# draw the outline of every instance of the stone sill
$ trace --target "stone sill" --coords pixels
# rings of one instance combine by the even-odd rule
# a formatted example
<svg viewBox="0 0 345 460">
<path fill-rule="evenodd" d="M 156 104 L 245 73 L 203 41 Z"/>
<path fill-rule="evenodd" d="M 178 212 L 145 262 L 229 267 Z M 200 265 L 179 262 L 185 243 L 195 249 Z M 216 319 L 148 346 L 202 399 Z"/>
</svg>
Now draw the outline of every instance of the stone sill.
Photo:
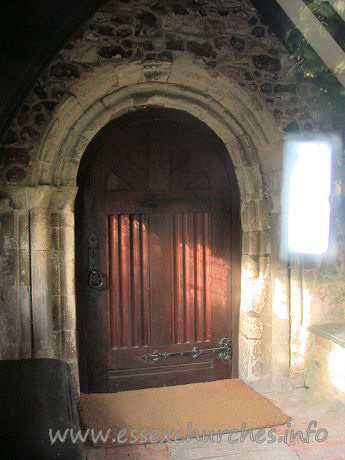
<svg viewBox="0 0 345 460">
<path fill-rule="evenodd" d="M 324 324 L 311 326 L 307 329 L 314 334 L 330 341 L 337 344 L 345 349 L 345 322 L 339 322 L 335 323 Z"/>
</svg>

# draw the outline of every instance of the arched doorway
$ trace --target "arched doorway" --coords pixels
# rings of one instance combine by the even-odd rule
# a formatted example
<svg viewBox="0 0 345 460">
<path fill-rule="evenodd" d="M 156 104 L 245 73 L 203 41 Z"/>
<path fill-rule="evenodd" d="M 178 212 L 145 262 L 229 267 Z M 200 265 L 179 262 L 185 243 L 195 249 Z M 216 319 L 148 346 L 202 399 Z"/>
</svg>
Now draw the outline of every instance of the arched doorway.
<svg viewBox="0 0 345 460">
<path fill-rule="evenodd" d="M 110 123 L 99 132 L 85 152 L 79 171 L 79 190 L 76 209 L 79 353 L 82 391 L 103 392 L 205 381 L 237 376 L 237 343 L 240 282 L 240 249 L 239 190 L 231 161 L 223 143 L 204 123 L 183 112 L 171 109 L 149 108 L 126 115 Z M 235 351 L 229 360 L 229 350 L 221 339 L 231 339 Z"/>
</svg>

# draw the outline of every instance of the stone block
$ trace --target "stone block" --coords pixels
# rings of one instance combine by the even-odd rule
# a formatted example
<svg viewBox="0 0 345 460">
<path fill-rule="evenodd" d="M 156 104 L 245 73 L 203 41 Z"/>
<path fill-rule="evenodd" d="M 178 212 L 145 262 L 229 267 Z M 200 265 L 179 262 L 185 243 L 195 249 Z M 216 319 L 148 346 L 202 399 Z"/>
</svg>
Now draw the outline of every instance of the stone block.
<svg viewBox="0 0 345 460">
<path fill-rule="evenodd" d="M 58 228 L 60 225 L 60 214 L 54 211 L 50 213 L 49 220 L 49 224 L 51 228 Z"/>
<path fill-rule="evenodd" d="M 88 128 L 89 124 L 93 122 L 97 117 L 104 112 L 107 112 L 103 104 L 100 100 L 89 100 L 90 104 L 88 107 L 85 107 L 83 115 L 77 119 L 73 125 L 73 129 L 71 129 L 61 145 L 62 151 L 69 152 L 73 151 L 75 145 L 77 144 L 79 136 L 84 134 L 85 130 Z M 109 116 L 110 119 L 110 113 Z"/>
<path fill-rule="evenodd" d="M 75 329 L 76 325 L 76 307 L 75 296 L 71 296 L 69 297 L 62 295 L 61 298 L 61 303 L 62 319 L 61 328 L 72 331 Z"/>
<path fill-rule="evenodd" d="M 247 313 L 243 313 L 241 316 L 240 328 L 241 332 L 246 339 L 261 339 L 263 332 L 263 323 L 261 318 L 252 310 Z"/>
<path fill-rule="evenodd" d="M 21 335 L 20 334 L 21 339 L 19 344 L 20 346 L 20 358 L 25 359 L 31 358 L 32 354 L 32 342 L 31 319 L 31 299 L 30 290 L 29 286 L 20 286 L 19 295 L 20 299 Z"/>
<path fill-rule="evenodd" d="M 247 307 L 247 311 L 252 310 L 259 315 L 263 310 L 266 304 L 267 296 L 269 289 L 270 280 L 269 276 L 270 275 L 260 271 L 257 277 L 252 279 L 249 283 L 249 287 L 250 297 L 247 301 L 248 305 Z"/>
<path fill-rule="evenodd" d="M 63 329 L 61 332 L 61 339 L 62 347 L 63 359 L 69 361 L 75 361 L 77 356 L 76 343 L 76 339 L 74 331 L 71 331 Z"/>
<path fill-rule="evenodd" d="M 248 381 L 252 380 L 256 380 L 259 376 L 263 368 L 262 366 L 263 360 L 263 344 L 262 340 L 250 340 L 246 338 L 241 334 L 239 336 L 239 367 L 241 371 L 241 377 Z"/>
<path fill-rule="evenodd" d="M 263 193 L 262 186 L 262 180 L 260 170 L 258 169 L 258 165 L 252 164 L 252 165 L 239 168 L 236 170 L 241 172 L 242 178 L 242 184 L 243 188 L 242 192 L 245 200 L 249 202 L 254 201 L 261 199 Z M 258 229 L 258 225 L 256 225 L 250 229 L 253 231 Z"/>
<path fill-rule="evenodd" d="M 18 251 L 19 265 L 20 268 L 19 273 L 19 283 L 21 286 L 25 286 L 29 287 L 30 283 L 30 257 L 29 250 L 25 249 L 23 249 Z"/>
<path fill-rule="evenodd" d="M 241 213 L 241 218 L 243 231 L 247 232 L 255 230 L 255 205 L 254 201 L 249 201 L 251 202 L 245 202 L 242 204 Z"/>
<path fill-rule="evenodd" d="M 269 279 L 271 272 L 271 258 L 267 256 L 260 256 L 258 260 L 259 261 L 260 273 L 262 275 L 263 279 Z"/>
<path fill-rule="evenodd" d="M 259 236 L 258 232 L 250 232 L 248 233 L 249 237 L 249 254 L 256 256 L 259 254 Z"/>
<path fill-rule="evenodd" d="M 28 213 L 18 212 L 16 216 L 17 220 L 18 236 L 18 248 L 21 249 L 28 250 L 29 248 L 29 224 Z"/>
<path fill-rule="evenodd" d="M 84 76 L 82 76 L 80 80 L 70 87 L 70 91 L 75 97 L 83 111 L 84 111 L 93 103 L 112 91 L 119 86 L 118 75 L 112 66 L 106 65 L 100 65 Z M 76 116 L 77 120 L 80 117 Z"/>
<path fill-rule="evenodd" d="M 268 290 L 267 282 L 261 282 L 261 280 L 259 281 L 259 285 L 257 288 L 255 293 L 252 297 L 251 304 L 250 302 L 250 307 L 255 313 L 259 315 L 263 310 L 265 306 L 266 302 L 266 298 Z"/>
<path fill-rule="evenodd" d="M 20 313 L 17 302 L 18 294 L 17 287 L 10 286 L 0 286 L 0 305 L 1 313 L 0 320 L 2 335 L 1 333 L 2 345 L 1 349 L 2 353 L 2 359 L 19 359 L 20 345 L 18 338 L 21 336 L 20 329 Z"/>
<path fill-rule="evenodd" d="M 171 34 L 166 36 L 166 46 L 168 50 L 171 50 L 184 51 L 185 47 L 185 43 L 183 39 L 181 37 Z"/>
<path fill-rule="evenodd" d="M 0 272 L 1 270 L 0 285 L 5 286 L 18 286 L 19 282 L 17 278 L 18 258 L 18 251 L 15 249 L 0 249 Z"/>
<path fill-rule="evenodd" d="M 67 49 L 62 50 L 61 54 L 64 58 L 69 60 L 73 62 L 89 64 L 94 64 L 98 62 L 98 58 L 97 51 L 96 47 L 94 45 L 86 44 L 80 44 L 77 48 Z"/>
<path fill-rule="evenodd" d="M 35 357 L 54 357 L 53 349 L 51 300 L 50 295 L 49 262 L 49 254 L 47 250 L 36 250 L 31 251 L 31 273 L 32 295 L 32 316 L 33 322 L 34 344 Z M 43 242 L 43 247 L 45 246 L 45 242 Z M 40 245 L 37 243 L 36 248 Z M 36 239 L 39 237 L 36 234 Z"/>
<path fill-rule="evenodd" d="M 51 257 L 51 273 L 50 271 L 51 280 L 50 285 L 51 283 L 51 293 L 53 296 L 57 296 L 61 295 L 61 266 L 60 255 L 58 254 L 52 254 Z"/>
<path fill-rule="evenodd" d="M 13 249 L 17 247 L 17 243 L 15 227 L 15 218 L 14 213 L 8 213 L 0 215 L 0 244 L 1 248 L 8 249 Z"/>
<path fill-rule="evenodd" d="M 269 213 L 267 208 L 267 204 L 264 200 L 260 200 L 255 202 L 255 209 L 256 219 L 257 225 L 259 230 L 265 230 L 269 228 Z"/>
<path fill-rule="evenodd" d="M 259 232 L 258 233 L 259 240 L 258 249 L 258 255 L 261 256 L 265 256 L 270 254 L 271 253 L 271 249 L 270 238 L 269 233 L 266 231 L 261 231 Z"/>
<path fill-rule="evenodd" d="M 231 21 L 228 21 L 224 24 L 226 24 L 226 31 L 229 35 L 230 34 L 234 32 L 238 35 L 242 36 L 246 36 L 249 32 L 249 27 L 247 18 L 237 15 L 231 15 Z"/>
<path fill-rule="evenodd" d="M 60 242 L 60 228 L 55 226 L 51 226 L 50 228 L 51 244 L 51 248 L 56 251 L 58 251 L 60 248 L 61 247 Z"/>
<path fill-rule="evenodd" d="M 243 242 L 243 251 L 242 249 L 243 254 L 248 254 L 252 256 L 258 256 L 259 254 L 259 242 L 260 232 L 254 232 L 256 231 L 252 232 L 245 232 L 244 231 L 242 240 Z"/>
<path fill-rule="evenodd" d="M 66 261 L 73 261 L 74 259 L 74 253 L 75 249 L 74 244 L 74 228 L 71 226 L 62 226 L 60 232 L 60 240 L 61 248 L 63 252 L 63 259 Z"/>
<path fill-rule="evenodd" d="M 54 172 L 55 164 L 49 164 L 56 156 L 56 152 L 60 152 L 61 146 L 73 125 L 80 117 L 83 112 L 80 102 L 75 97 L 71 96 L 63 102 L 55 113 L 55 117 L 51 122 L 50 128 L 46 132 L 46 139 L 49 139 L 49 142 L 44 142 L 40 155 L 40 159 L 42 163 L 42 168 L 39 172 L 42 183 L 52 183 L 52 176 Z"/>
<path fill-rule="evenodd" d="M 50 203 L 52 194 L 55 190 L 55 186 L 41 185 L 43 186 L 38 186 L 27 188 L 28 200 L 27 207 L 31 210 L 37 211 L 39 213 L 43 213 L 45 209 L 48 214 L 48 210 Z M 31 221 L 31 216 L 30 219 Z"/>
<path fill-rule="evenodd" d="M 62 208 L 64 212 L 61 212 L 59 217 L 60 221 L 60 227 L 70 227 L 74 228 L 74 222 L 75 224 L 74 215 L 74 202 L 77 191 L 77 187 L 64 187 L 65 190 L 61 194 L 61 202 L 65 203 Z"/>
<path fill-rule="evenodd" d="M 74 261 L 68 261 L 62 260 L 61 265 L 61 294 L 68 297 L 69 298 L 73 298 L 75 294 L 75 278 Z"/>
<path fill-rule="evenodd" d="M 242 234 L 242 256 L 249 255 L 249 233 L 245 231 Z"/>
<path fill-rule="evenodd" d="M 170 72 L 172 63 L 168 62 L 159 62 L 161 63 L 154 62 L 156 63 L 148 64 L 144 64 L 143 69 L 143 80 L 147 81 L 166 82 L 168 79 Z"/>
<path fill-rule="evenodd" d="M 242 166 L 248 166 L 252 164 L 257 164 L 259 163 L 259 159 L 256 150 L 255 146 L 250 136 L 246 133 L 244 134 L 238 138 L 239 145 L 241 146 L 241 162 Z"/>
<path fill-rule="evenodd" d="M 62 310 L 61 305 L 61 297 L 60 295 L 52 294 L 51 298 L 52 304 L 52 315 L 53 327 L 54 331 L 58 331 L 63 327 L 62 322 L 62 317 L 64 313 Z"/>
<path fill-rule="evenodd" d="M 259 268 L 258 257 L 253 255 L 244 255 L 242 258 L 242 268 L 247 271 L 249 280 L 250 279 L 257 279 L 260 273 Z"/>
<path fill-rule="evenodd" d="M 31 251 L 48 251 L 50 247 L 49 228 L 49 214 L 47 209 L 39 208 L 30 210 L 30 224 L 31 246 Z"/>
</svg>

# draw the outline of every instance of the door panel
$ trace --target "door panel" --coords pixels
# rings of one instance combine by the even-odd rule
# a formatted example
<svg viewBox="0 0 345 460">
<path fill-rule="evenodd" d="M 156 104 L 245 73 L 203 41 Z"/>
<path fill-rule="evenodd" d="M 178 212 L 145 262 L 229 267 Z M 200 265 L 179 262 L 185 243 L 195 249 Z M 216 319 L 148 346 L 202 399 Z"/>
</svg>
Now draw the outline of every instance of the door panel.
<svg viewBox="0 0 345 460">
<path fill-rule="evenodd" d="M 158 346 L 171 344 L 171 329 L 172 325 L 171 306 L 171 288 L 170 253 L 169 249 L 170 245 L 170 225 L 169 220 L 165 214 L 153 214 L 149 216 L 149 244 L 150 284 L 149 288 L 150 296 L 151 318 L 151 344 Z"/>
<path fill-rule="evenodd" d="M 206 342 L 210 340 L 211 310 L 211 278 L 210 261 L 211 213 L 173 213 L 175 214 L 129 215 L 109 215 L 109 273 L 111 348 L 143 346 L 153 344 Z M 155 328 L 155 322 L 161 326 Z M 213 217 L 217 221 L 218 215 Z"/>
<path fill-rule="evenodd" d="M 173 250 L 172 254 L 173 264 L 173 314 L 174 320 L 173 331 L 173 343 L 184 343 L 205 342 L 210 340 L 210 294 L 209 290 L 210 280 L 210 213 L 179 213 L 172 216 L 173 237 L 172 242 Z"/>
<path fill-rule="evenodd" d="M 205 381 L 231 377 L 232 361 L 222 361 L 217 353 L 202 354 L 196 359 L 182 354 L 198 346 L 200 350 L 218 349 L 221 338 L 227 337 L 235 341 L 233 317 L 233 291 L 239 289 L 239 264 L 233 267 L 234 254 L 239 252 L 238 224 L 238 198 L 231 169 L 220 152 L 222 147 L 211 136 L 164 116 L 131 121 L 116 131 L 106 130 L 87 171 L 81 190 L 82 228 L 81 246 L 87 254 L 87 237 L 93 232 L 99 239 L 97 266 L 106 281 L 100 291 L 80 285 L 80 294 L 85 306 L 81 344 L 87 377 L 87 388 L 82 386 L 83 391 L 103 392 Z M 143 359 L 144 355 L 155 356 L 155 350 L 166 354 L 177 353 L 181 355 L 158 361 Z M 86 254 L 82 260 L 85 267 L 88 259 Z"/>
<path fill-rule="evenodd" d="M 150 322 L 148 272 L 148 247 L 147 215 L 109 215 L 109 274 L 111 347 L 116 348 L 148 345 L 150 341 Z"/>
<path fill-rule="evenodd" d="M 124 382 L 132 388 L 131 380 L 136 382 L 133 388 L 140 382 L 146 386 L 153 386 L 153 376 L 161 374 L 163 382 L 177 383 L 188 375 L 188 380 L 201 378 L 209 380 L 218 374 L 214 367 L 229 369 L 229 363 L 219 363 L 217 356 L 207 355 L 199 357 L 200 363 L 180 363 L 184 358 L 175 358 L 159 365 L 143 362 L 141 357 L 157 348 L 162 352 L 190 351 L 195 343 L 202 348 L 217 347 L 220 338 L 231 336 L 231 310 L 230 262 L 231 236 L 228 231 L 230 222 L 228 214 L 223 215 L 215 212 L 189 213 L 157 213 L 144 215 L 122 214 L 109 216 L 109 265 L 110 319 L 112 358 L 110 365 L 119 369 L 110 371 L 109 377 L 113 390 L 123 389 Z"/>
</svg>

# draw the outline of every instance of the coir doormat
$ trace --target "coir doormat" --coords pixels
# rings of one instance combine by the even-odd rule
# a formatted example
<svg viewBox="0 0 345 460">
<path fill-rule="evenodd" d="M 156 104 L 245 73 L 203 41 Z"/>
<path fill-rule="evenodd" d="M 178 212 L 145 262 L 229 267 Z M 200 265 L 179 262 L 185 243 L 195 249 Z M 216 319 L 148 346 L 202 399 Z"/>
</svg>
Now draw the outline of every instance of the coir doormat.
<svg viewBox="0 0 345 460">
<path fill-rule="evenodd" d="M 89 440 L 95 445 L 116 446 L 125 444 L 148 443 L 159 442 L 168 438 L 172 440 L 205 435 L 220 432 L 230 432 L 235 429 L 240 433 L 244 425 L 246 430 L 269 427 L 287 423 L 290 418 L 279 409 L 240 380 L 219 380 L 210 382 L 128 391 L 116 393 L 94 394 L 81 394 L 80 409 L 81 422 L 85 429 L 89 429 Z M 102 429 L 103 440 L 99 435 Z"/>
</svg>

